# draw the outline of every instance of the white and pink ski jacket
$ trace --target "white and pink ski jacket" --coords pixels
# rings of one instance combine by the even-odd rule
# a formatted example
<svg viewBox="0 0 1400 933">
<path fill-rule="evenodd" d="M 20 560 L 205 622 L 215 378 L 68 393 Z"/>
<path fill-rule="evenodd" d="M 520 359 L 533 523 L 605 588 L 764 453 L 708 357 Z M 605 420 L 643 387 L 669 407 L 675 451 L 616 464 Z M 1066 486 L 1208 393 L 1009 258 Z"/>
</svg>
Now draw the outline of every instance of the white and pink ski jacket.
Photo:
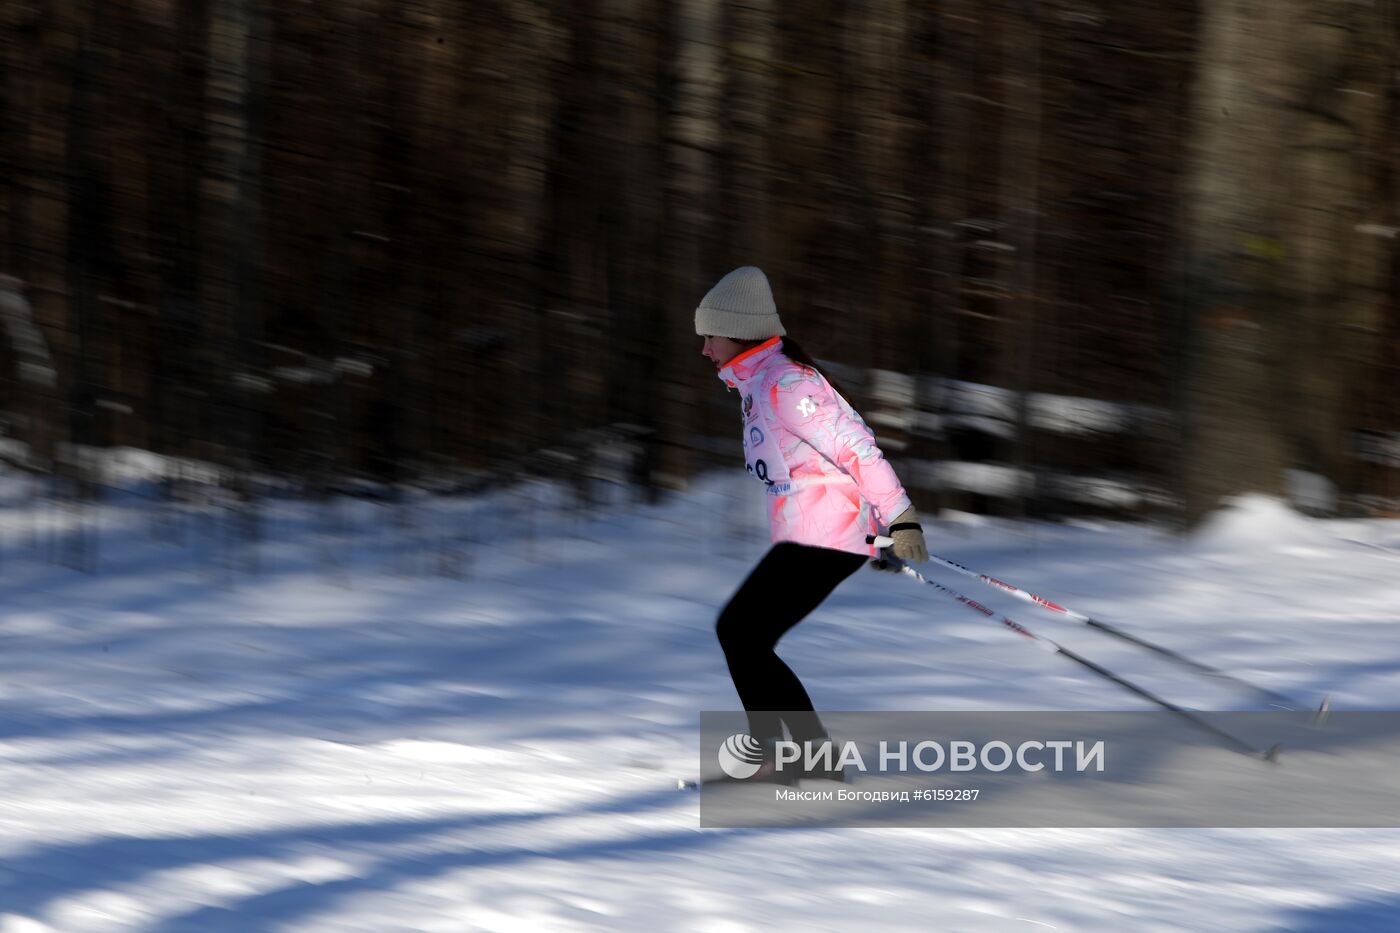
<svg viewBox="0 0 1400 933">
<path fill-rule="evenodd" d="M 876 550 L 864 540 L 911 506 L 911 502 L 862 418 L 820 373 L 783 355 L 780 337 L 774 337 L 736 356 L 721 368 L 718 376 L 729 386 L 738 390 L 742 400 L 743 443 L 748 472 L 766 485 L 772 542 L 794 542 L 873 556 Z"/>
</svg>

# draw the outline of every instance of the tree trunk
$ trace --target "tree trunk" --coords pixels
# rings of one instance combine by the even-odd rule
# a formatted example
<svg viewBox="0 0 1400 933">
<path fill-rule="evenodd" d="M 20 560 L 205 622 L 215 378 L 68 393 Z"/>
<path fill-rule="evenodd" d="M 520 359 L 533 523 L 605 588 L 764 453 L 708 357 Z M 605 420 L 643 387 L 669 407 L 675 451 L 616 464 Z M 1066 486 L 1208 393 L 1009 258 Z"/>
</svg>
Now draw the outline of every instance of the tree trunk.
<svg viewBox="0 0 1400 933">
<path fill-rule="evenodd" d="M 1193 349 L 1186 404 L 1184 483 L 1187 521 L 1195 524 L 1229 495 L 1253 491 L 1275 495 L 1284 493 L 1283 469 L 1300 462 L 1337 475 L 1343 454 L 1342 421 L 1355 361 L 1366 343 L 1350 336 L 1375 318 L 1380 284 L 1375 242 L 1356 229 L 1366 220 L 1366 141 L 1373 139 L 1383 100 L 1378 74 L 1376 6 L 1340 0 L 1219 0 L 1206 9 L 1201 26 L 1192 163 L 1187 186 L 1187 311 Z"/>
<path fill-rule="evenodd" d="M 201 189 L 202 225 L 199 296 L 200 345 L 205 366 L 204 378 L 216 430 L 207 438 L 206 457 L 227 464 L 235 457 L 239 423 L 233 378 L 244 320 L 251 312 L 247 288 L 254 273 L 252 227 L 254 152 L 250 129 L 256 9 L 252 0 L 215 0 L 210 7 L 205 94 L 206 154 Z"/>
</svg>

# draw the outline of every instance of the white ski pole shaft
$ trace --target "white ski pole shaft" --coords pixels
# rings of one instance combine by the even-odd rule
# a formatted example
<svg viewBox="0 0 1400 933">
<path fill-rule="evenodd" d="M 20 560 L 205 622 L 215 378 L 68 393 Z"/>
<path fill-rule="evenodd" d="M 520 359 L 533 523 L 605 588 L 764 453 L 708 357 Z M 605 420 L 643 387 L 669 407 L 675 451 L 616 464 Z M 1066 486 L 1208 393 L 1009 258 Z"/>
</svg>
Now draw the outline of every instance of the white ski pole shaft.
<svg viewBox="0 0 1400 933">
<path fill-rule="evenodd" d="M 908 565 L 900 564 L 900 572 L 922 583 L 933 587 L 945 595 L 1028 639 L 1049 652 L 1058 654 L 1125 688 L 1156 705 L 1165 709 L 1219 738 L 1234 750 L 1256 758 L 1272 762 L 1277 761 L 1278 745 L 1263 750 L 1218 727 L 1193 711 L 1181 707 L 1163 698 L 1067 648 L 1049 639 L 1037 635 L 1005 615 L 998 615 L 995 611 L 938 582 L 928 579 Z"/>
<path fill-rule="evenodd" d="M 1018 598 L 1115 637 L 1151 651 L 1204 674 L 1230 682 L 1266 700 L 1272 705 L 1288 710 L 1303 709 L 1305 705 L 1286 695 L 1258 686 L 1219 669 L 1187 657 L 1171 649 L 1139 637 L 1088 615 L 1081 613 L 994 577 L 974 571 L 958 563 L 930 553 L 929 560 Z M 867 536 L 868 542 L 883 548 L 893 544 L 893 539 L 886 536 Z M 1325 698 L 1315 714 L 1319 720 L 1325 717 L 1330 703 Z"/>
</svg>

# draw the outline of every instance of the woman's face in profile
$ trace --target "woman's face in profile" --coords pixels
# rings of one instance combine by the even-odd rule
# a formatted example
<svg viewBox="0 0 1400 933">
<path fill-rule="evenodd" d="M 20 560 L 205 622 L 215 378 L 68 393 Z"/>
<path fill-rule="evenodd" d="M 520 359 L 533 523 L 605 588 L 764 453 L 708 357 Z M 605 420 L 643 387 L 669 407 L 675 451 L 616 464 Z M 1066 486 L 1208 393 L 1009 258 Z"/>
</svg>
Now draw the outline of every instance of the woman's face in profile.
<svg viewBox="0 0 1400 933">
<path fill-rule="evenodd" d="M 742 342 L 730 338 L 718 336 L 705 336 L 702 355 L 713 361 L 717 370 L 745 350 L 750 342 Z"/>
</svg>

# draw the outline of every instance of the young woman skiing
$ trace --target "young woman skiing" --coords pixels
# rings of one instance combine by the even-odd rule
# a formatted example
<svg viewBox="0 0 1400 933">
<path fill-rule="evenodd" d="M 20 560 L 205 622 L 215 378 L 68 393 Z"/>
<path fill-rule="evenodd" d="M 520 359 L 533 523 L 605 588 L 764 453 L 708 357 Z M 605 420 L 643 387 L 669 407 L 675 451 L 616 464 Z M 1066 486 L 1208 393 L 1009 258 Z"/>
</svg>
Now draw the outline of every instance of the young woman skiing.
<svg viewBox="0 0 1400 933">
<path fill-rule="evenodd" d="M 894 539 L 894 555 L 907 562 L 922 563 L 929 558 L 915 509 L 864 421 L 785 332 L 764 273 L 756 267 L 741 267 L 724 276 L 700 302 L 695 315 L 696 334 L 704 338 L 703 354 L 715 364 L 721 381 L 740 395 L 746 470 L 766 487 L 772 546 L 720 612 L 716 629 L 732 678 L 748 716 L 750 734 L 765 747 L 765 762 L 753 779 L 774 778 L 772 749 L 786 726 L 794 742 L 820 743 L 828 737 L 800 680 L 775 653 L 776 642 L 876 552 L 865 536 L 885 532 Z M 839 774 L 822 772 L 804 776 L 840 778 Z"/>
</svg>

